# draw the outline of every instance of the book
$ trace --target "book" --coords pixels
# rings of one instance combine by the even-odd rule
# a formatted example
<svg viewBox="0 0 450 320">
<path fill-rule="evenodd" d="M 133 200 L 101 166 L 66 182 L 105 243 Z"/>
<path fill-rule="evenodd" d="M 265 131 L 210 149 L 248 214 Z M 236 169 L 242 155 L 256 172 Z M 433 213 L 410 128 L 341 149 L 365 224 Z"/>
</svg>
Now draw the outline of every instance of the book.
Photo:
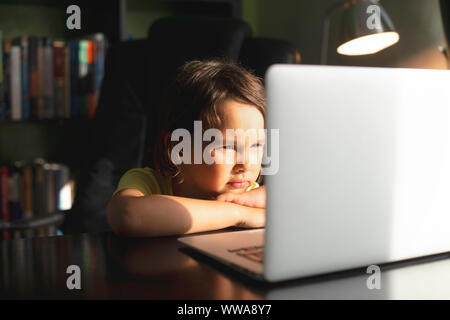
<svg viewBox="0 0 450 320">
<path fill-rule="evenodd" d="M 71 210 L 74 194 L 74 182 L 70 177 L 70 169 L 67 165 L 56 163 L 48 163 L 40 158 L 36 158 L 32 164 L 20 161 L 16 161 L 13 165 L 5 166 L 0 166 L 0 220 L 8 221 L 27 220 L 42 217 L 53 214 L 59 211 Z M 33 229 L 10 231 L 4 234 L 0 234 L 0 239 L 8 239 L 26 237 L 28 238 L 36 236 L 53 236 L 57 234 L 56 224 Z"/>
<path fill-rule="evenodd" d="M 22 194 L 21 201 L 22 199 L 23 219 L 31 219 L 33 216 L 33 185 L 32 187 L 33 178 L 32 176 L 33 172 L 31 166 L 25 166 L 21 168 L 21 178 L 22 186 L 21 190 Z"/>
<path fill-rule="evenodd" d="M 70 100 L 71 90 L 70 63 L 70 50 L 66 45 L 64 48 L 64 118 L 70 118 L 71 113 L 70 112 Z"/>
<path fill-rule="evenodd" d="M 79 111 L 81 116 L 86 116 L 87 112 L 87 99 L 88 77 L 88 48 L 90 45 L 88 40 L 79 40 L 79 56 L 78 65 L 79 97 Z"/>
<path fill-rule="evenodd" d="M 11 41 L 4 39 L 3 42 L 3 106 L 2 111 L 0 115 L 3 119 L 10 119 L 11 115 L 11 109 L 10 111 L 11 102 L 10 95 L 11 91 L 10 87 L 11 83 L 11 66 L 10 59 L 11 45 Z"/>
<path fill-rule="evenodd" d="M 10 214 L 10 221 L 16 221 L 22 219 L 22 214 L 21 197 L 22 193 L 21 191 L 22 187 L 21 176 L 21 169 L 22 165 L 20 162 L 16 162 L 14 165 L 9 167 L 8 182 L 8 198 Z M 10 238 L 20 238 L 21 236 L 20 231 L 13 231 Z"/>
<path fill-rule="evenodd" d="M 69 41 L 70 65 L 70 113 L 71 117 L 76 117 L 80 115 L 79 96 L 79 83 L 78 78 L 79 72 L 78 68 L 79 54 L 78 41 Z"/>
<path fill-rule="evenodd" d="M 96 71 L 97 49 L 97 45 L 96 41 L 92 40 L 87 40 L 87 56 L 88 74 L 86 80 L 86 106 L 87 104 L 86 114 L 89 119 L 93 119 L 94 118 L 97 100 L 96 79 Z"/>
<path fill-rule="evenodd" d="M 98 94 L 100 93 L 102 81 L 103 80 L 104 68 L 104 63 L 106 51 L 106 47 L 107 45 L 106 40 L 104 34 L 100 33 L 95 33 L 93 37 L 97 44 L 97 50 L 96 55 L 97 53 L 95 69 L 96 74 L 95 78 L 96 82 L 96 90 Z"/>
<path fill-rule="evenodd" d="M 53 56 L 54 88 L 54 94 L 55 112 L 55 116 L 60 119 L 65 118 L 65 104 L 66 100 L 65 96 L 66 92 L 65 83 L 66 79 L 65 74 L 66 69 L 65 64 L 65 45 L 63 41 L 54 41 L 53 44 Z"/>
<path fill-rule="evenodd" d="M 33 199 L 34 195 L 33 184 L 33 171 L 31 166 L 27 165 L 22 168 L 21 173 L 21 199 L 22 215 L 22 219 L 29 219 L 33 218 L 34 213 L 33 212 Z M 24 236 L 27 237 L 32 237 L 34 233 L 33 230 L 26 230 Z"/>
<path fill-rule="evenodd" d="M 22 99 L 21 97 L 22 105 L 22 120 L 29 119 L 31 115 L 29 93 L 29 44 L 27 36 L 20 36 L 12 40 L 12 44 L 21 47 L 21 85 Z"/>
<path fill-rule="evenodd" d="M 38 119 L 45 119 L 46 116 L 44 103 L 45 95 L 44 91 L 45 73 L 44 69 L 45 67 L 45 59 L 44 46 L 44 42 L 42 38 L 37 38 L 37 76 L 38 82 L 37 89 L 38 87 L 37 96 L 37 102 L 38 100 L 37 108 L 37 113 Z"/>
<path fill-rule="evenodd" d="M 52 164 L 46 164 L 43 166 L 44 174 L 44 202 L 43 215 L 47 215 L 52 214 L 56 212 L 56 190 L 55 173 Z M 52 226 L 47 226 L 44 231 L 44 235 L 48 236 L 52 236 L 56 234 L 56 229 Z"/>
<path fill-rule="evenodd" d="M 54 63 L 53 54 L 53 40 L 48 37 L 43 37 L 43 52 L 44 56 L 43 77 L 44 84 L 43 82 L 44 110 L 44 119 L 51 119 L 55 118 L 54 90 L 54 76 L 53 67 Z"/>
<path fill-rule="evenodd" d="M 10 221 L 9 201 L 8 188 L 8 168 L 5 166 L 0 166 L 0 207 L 1 219 L 4 221 Z M 10 238 L 10 232 L 5 230 L 2 234 L 2 239 L 5 240 L 9 240 Z"/>
<path fill-rule="evenodd" d="M 39 90 L 39 85 L 38 62 L 38 38 L 33 36 L 29 38 L 29 93 L 30 99 L 31 117 L 35 119 L 39 119 L 39 104 L 38 100 Z"/>
<path fill-rule="evenodd" d="M 43 164 L 35 163 L 33 167 L 33 185 L 35 192 L 35 194 L 33 206 L 34 216 L 37 217 L 43 216 L 45 213 L 46 201 L 47 201 L 46 197 L 45 186 L 45 175 L 44 171 Z M 39 227 L 36 231 L 36 236 L 45 236 L 45 227 Z"/>
<path fill-rule="evenodd" d="M 10 58 L 11 64 L 11 84 L 10 88 L 11 106 L 11 120 L 22 120 L 22 94 L 21 71 L 21 47 L 17 45 L 11 45 L 11 54 Z"/>
<path fill-rule="evenodd" d="M 104 62 L 107 43 L 103 33 L 97 33 L 78 40 L 54 40 L 49 37 L 25 36 L 18 36 L 11 40 L 0 39 L 0 65 L 2 66 L 0 76 L 0 119 L 12 119 L 16 120 L 35 119 L 51 119 L 55 118 L 64 119 L 80 117 L 94 118 L 96 111 L 104 70 Z M 16 85 L 20 80 L 20 86 Z"/>
<path fill-rule="evenodd" d="M 88 38 L 91 43 L 90 47 L 88 47 L 88 77 L 87 100 L 87 117 L 92 120 L 95 116 L 96 111 L 103 78 L 104 68 L 104 63 L 105 55 L 107 44 L 104 34 L 100 33 L 96 33 L 89 36 Z"/>
</svg>

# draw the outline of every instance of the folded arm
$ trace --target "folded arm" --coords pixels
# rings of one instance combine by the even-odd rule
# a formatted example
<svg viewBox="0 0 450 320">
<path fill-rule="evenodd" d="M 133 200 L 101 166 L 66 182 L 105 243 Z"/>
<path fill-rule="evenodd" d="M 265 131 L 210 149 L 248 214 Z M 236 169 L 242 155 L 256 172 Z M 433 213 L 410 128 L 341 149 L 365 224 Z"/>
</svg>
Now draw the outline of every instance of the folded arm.
<svg viewBox="0 0 450 320">
<path fill-rule="evenodd" d="M 112 231 L 119 235 L 137 237 L 144 237 L 186 234 L 205 231 L 216 230 L 232 226 L 255 228 L 265 226 L 265 214 L 264 209 L 244 206 L 233 203 L 214 200 L 204 200 L 164 195 L 155 195 L 145 196 L 136 189 L 125 189 L 114 195 L 107 207 L 107 218 Z"/>
</svg>

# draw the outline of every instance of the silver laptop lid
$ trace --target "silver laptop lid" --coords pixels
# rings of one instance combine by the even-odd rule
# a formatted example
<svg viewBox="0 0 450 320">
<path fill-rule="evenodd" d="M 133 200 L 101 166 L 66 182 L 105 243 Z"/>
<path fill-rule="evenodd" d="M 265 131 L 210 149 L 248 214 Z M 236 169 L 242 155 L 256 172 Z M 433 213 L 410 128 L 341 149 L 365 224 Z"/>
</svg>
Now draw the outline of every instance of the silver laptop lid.
<svg viewBox="0 0 450 320">
<path fill-rule="evenodd" d="M 274 65 L 266 73 L 267 99 L 267 129 L 279 129 L 279 168 L 277 174 L 266 176 L 268 194 L 264 270 L 266 279 L 273 281 L 411 258 L 450 250 L 450 72 L 441 70 L 394 69 L 382 68 Z"/>
</svg>

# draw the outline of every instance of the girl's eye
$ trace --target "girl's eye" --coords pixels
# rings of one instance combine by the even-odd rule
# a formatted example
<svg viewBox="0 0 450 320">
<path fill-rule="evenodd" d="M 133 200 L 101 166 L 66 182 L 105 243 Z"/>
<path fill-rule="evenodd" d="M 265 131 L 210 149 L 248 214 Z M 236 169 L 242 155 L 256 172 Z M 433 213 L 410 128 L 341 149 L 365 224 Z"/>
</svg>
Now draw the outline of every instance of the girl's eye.
<svg viewBox="0 0 450 320">
<path fill-rule="evenodd" d="M 227 149 L 231 150 L 234 149 L 234 145 L 228 145 L 220 147 L 220 149 Z"/>
<path fill-rule="evenodd" d="M 250 147 L 255 148 L 256 146 L 256 148 L 264 146 L 260 143 L 256 143 L 254 144 Z"/>
</svg>

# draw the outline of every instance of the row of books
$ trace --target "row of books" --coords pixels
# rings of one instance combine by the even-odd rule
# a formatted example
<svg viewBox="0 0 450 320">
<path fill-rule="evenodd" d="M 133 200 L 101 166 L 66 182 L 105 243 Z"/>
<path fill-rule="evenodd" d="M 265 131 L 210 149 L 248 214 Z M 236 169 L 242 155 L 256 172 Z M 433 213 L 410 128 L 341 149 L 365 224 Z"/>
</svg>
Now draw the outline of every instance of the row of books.
<svg viewBox="0 0 450 320">
<path fill-rule="evenodd" d="M 19 120 L 36 119 L 40 120 L 45 119 L 84 117 L 92 119 L 95 114 L 104 71 L 104 62 L 107 44 L 103 33 L 97 33 L 80 40 L 58 40 L 48 37 L 22 36 L 11 39 L 3 39 L 1 30 L 0 33 L 0 119 Z"/>
<path fill-rule="evenodd" d="M 58 211 L 69 210 L 72 206 L 74 195 L 74 182 L 70 176 L 70 169 L 66 165 L 46 162 L 42 159 L 37 159 L 32 163 L 15 162 L 14 165 L 6 166 L 0 166 L 0 219 L 4 221 L 26 220 L 32 218 L 45 216 Z M 55 226 L 43 227 L 34 230 L 33 229 L 22 231 L 4 231 L 1 238 L 5 240 L 15 238 L 56 235 L 57 230 Z"/>
</svg>

